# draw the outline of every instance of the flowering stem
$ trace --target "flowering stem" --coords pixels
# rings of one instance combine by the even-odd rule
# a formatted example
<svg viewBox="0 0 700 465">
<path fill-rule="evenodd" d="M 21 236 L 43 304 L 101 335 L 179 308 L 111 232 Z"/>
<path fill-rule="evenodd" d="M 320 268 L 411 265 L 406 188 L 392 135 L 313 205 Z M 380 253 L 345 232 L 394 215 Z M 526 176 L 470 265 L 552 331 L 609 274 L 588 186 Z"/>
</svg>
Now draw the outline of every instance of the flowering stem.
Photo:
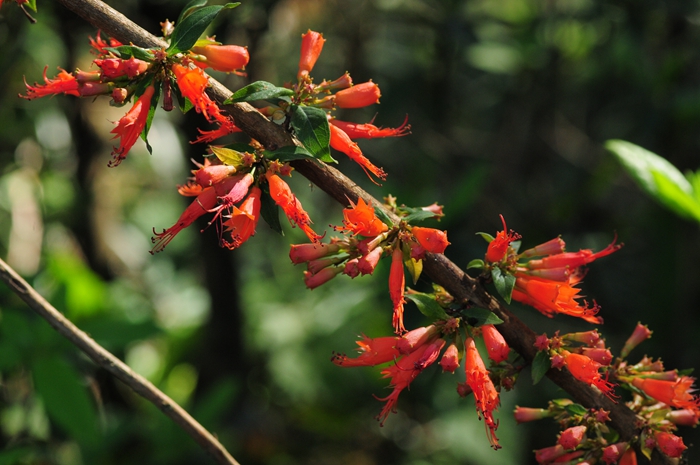
<svg viewBox="0 0 700 465">
<path fill-rule="evenodd" d="M 46 300 L 8 265 L 0 258 L 0 279 L 31 308 L 43 318 L 58 332 L 65 337 L 93 360 L 97 364 L 122 381 L 139 395 L 151 402 L 183 429 L 220 464 L 229 465 L 239 465 L 214 436 L 203 427 L 179 405 L 144 378 L 132 370 L 124 363 L 100 345 L 77 327 Z"/>
<path fill-rule="evenodd" d="M 443 255 L 427 253 L 423 269 L 437 284 L 441 285 L 457 299 L 488 309 L 498 315 L 505 322 L 496 326 L 511 347 L 531 362 L 536 352 L 534 347 L 535 333 L 486 291 L 480 280 L 471 277 Z M 143 47 L 163 46 L 167 45 L 133 23 L 124 16 L 98 0 L 57 0 L 62 4 L 104 32 L 124 43 L 133 43 Z M 550 370 L 546 375 L 578 402 L 589 408 L 603 408 L 610 411 L 611 425 L 619 432 L 621 440 L 630 442 L 636 435 L 636 415 L 623 404 L 616 404 L 587 385 L 576 380 L 566 371 Z M 336 169 L 316 161 L 298 160 L 292 163 L 296 170 L 344 206 L 349 199 L 355 203 L 360 197 L 373 206 L 381 206 L 381 203 Z M 222 106 L 233 118 L 237 126 L 250 136 L 260 142 L 269 150 L 296 144 L 290 134 L 283 128 L 271 122 L 246 102 Z M 206 92 L 221 105 L 232 93 L 216 80 L 210 78 L 211 87 Z M 655 452 L 651 460 L 653 464 L 671 464 L 670 459 Z M 386 211 L 387 215 L 394 221 L 399 221 L 393 213 Z"/>
</svg>

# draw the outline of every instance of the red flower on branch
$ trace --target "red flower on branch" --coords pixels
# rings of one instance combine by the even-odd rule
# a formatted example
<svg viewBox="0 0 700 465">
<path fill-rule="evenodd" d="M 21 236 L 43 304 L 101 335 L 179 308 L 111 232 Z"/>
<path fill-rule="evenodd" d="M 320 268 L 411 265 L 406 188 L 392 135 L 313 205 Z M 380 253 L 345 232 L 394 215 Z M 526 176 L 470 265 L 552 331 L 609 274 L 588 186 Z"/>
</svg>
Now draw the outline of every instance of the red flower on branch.
<svg viewBox="0 0 700 465">
<path fill-rule="evenodd" d="M 151 105 L 151 100 L 155 90 L 154 85 L 149 85 L 126 115 L 119 120 L 116 127 L 111 131 L 115 138 L 120 137 L 120 142 L 119 147 L 115 147 L 112 152 L 113 158 L 107 166 L 113 167 L 119 165 L 126 157 L 129 151 L 133 146 L 138 138 L 145 129 Z"/>
<path fill-rule="evenodd" d="M 404 299 L 405 279 L 403 261 L 403 254 L 401 248 L 397 245 L 392 254 L 392 261 L 390 269 L 389 282 L 389 291 L 391 299 L 393 303 L 393 315 L 392 322 L 396 333 L 399 334 L 406 332 L 403 320 L 405 297 Z"/>
<path fill-rule="evenodd" d="M 602 377 L 599 371 L 602 365 L 586 356 L 581 354 L 565 352 L 564 357 L 564 363 L 571 374 L 578 380 L 588 384 L 593 385 L 609 398 L 613 401 L 615 396 L 613 389 L 614 385 Z"/>
<path fill-rule="evenodd" d="M 72 95 L 78 97 L 80 96 L 79 88 L 80 84 L 74 75 L 61 68 L 59 74 L 53 79 L 48 79 L 46 73 L 49 66 L 45 66 L 43 73 L 44 85 L 35 84 L 34 86 L 27 84 L 25 79 L 25 85 L 27 88 L 27 95 L 20 95 L 20 97 L 30 100 L 51 95 L 61 94 Z"/>
<path fill-rule="evenodd" d="M 277 175 L 268 170 L 265 175 L 269 185 L 270 195 L 275 203 L 282 209 L 292 225 L 298 226 L 307 236 L 311 241 L 315 243 L 319 242 L 322 237 L 314 232 L 310 225 L 312 223 L 308 214 L 303 208 L 300 202 L 292 192 L 287 183 Z"/>
<path fill-rule="evenodd" d="M 297 77 L 300 78 L 307 76 L 313 68 L 321 53 L 325 40 L 322 34 L 314 31 L 309 30 L 304 34 L 302 34 L 301 54 L 299 64 Z"/>
<path fill-rule="evenodd" d="M 495 433 L 499 423 L 493 419 L 493 413 L 498 407 L 500 402 L 499 395 L 486 369 L 483 361 L 475 345 L 474 339 L 469 336 L 465 342 L 465 361 L 466 383 L 473 392 L 476 404 L 477 411 L 480 417 L 483 417 L 487 431 L 487 436 L 491 445 L 495 449 L 499 449 L 498 439 Z"/>
<path fill-rule="evenodd" d="M 335 94 L 334 99 L 335 104 L 340 108 L 344 108 L 348 109 L 365 107 L 379 102 L 381 95 L 378 85 L 374 83 L 370 80 L 369 82 L 361 83 L 340 91 Z"/>
<path fill-rule="evenodd" d="M 368 139 L 390 137 L 400 137 L 410 134 L 410 126 L 408 123 L 408 117 L 407 115 L 402 125 L 396 128 L 380 128 L 372 124 L 372 122 L 363 124 L 341 121 L 335 118 L 330 119 L 329 122 L 333 125 L 344 131 L 352 140 L 361 139 Z"/>
<path fill-rule="evenodd" d="M 521 238 L 521 236 L 512 230 L 508 231 L 504 217 L 500 215 L 503 225 L 503 231 L 498 232 L 495 238 L 488 245 L 485 258 L 487 262 L 495 263 L 500 261 L 505 257 L 511 242 L 512 242 Z"/>
<path fill-rule="evenodd" d="M 204 58 L 204 60 L 197 59 L 193 60 L 198 67 L 205 68 L 210 67 L 214 70 L 241 75 L 246 75 L 241 71 L 249 63 L 249 55 L 247 47 L 235 45 L 221 45 L 213 43 L 202 46 L 193 46 L 192 52 L 201 56 L 197 58 Z"/>
<path fill-rule="evenodd" d="M 358 235 L 366 237 L 374 237 L 388 230 L 388 226 L 384 223 L 376 216 L 374 208 L 369 204 L 365 202 L 362 198 L 358 198 L 357 205 L 350 201 L 351 207 L 343 210 L 344 221 L 343 221 L 344 227 L 336 227 L 336 231 L 346 231 L 354 235 Z"/>
</svg>

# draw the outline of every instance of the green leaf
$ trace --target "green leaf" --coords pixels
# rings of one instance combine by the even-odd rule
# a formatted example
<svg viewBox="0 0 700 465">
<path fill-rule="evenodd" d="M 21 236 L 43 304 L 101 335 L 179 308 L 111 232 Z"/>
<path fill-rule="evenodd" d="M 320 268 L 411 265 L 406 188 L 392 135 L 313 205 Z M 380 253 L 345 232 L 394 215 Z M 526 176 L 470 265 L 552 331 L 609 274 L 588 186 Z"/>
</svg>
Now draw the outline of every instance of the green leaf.
<svg viewBox="0 0 700 465">
<path fill-rule="evenodd" d="M 239 151 L 228 148 L 212 146 L 209 147 L 212 152 L 223 164 L 236 167 L 243 165 L 243 156 Z"/>
<path fill-rule="evenodd" d="M 184 114 L 193 108 L 193 104 L 187 98 L 183 96 L 177 83 L 175 79 L 171 77 L 169 77 L 171 91 L 175 96 L 177 100 L 180 111 Z"/>
<path fill-rule="evenodd" d="M 292 145 L 290 146 L 285 146 L 273 151 L 264 151 L 263 153 L 268 159 L 277 160 L 281 162 L 287 162 L 299 159 L 316 158 L 309 151 L 302 147 Z"/>
<path fill-rule="evenodd" d="M 153 118 L 157 109 L 158 104 L 160 96 L 162 86 L 162 82 L 158 81 L 155 85 L 155 90 L 150 102 L 150 105 L 145 127 L 144 128 L 141 134 L 141 137 L 144 141 L 148 150 L 149 154 L 152 154 L 152 148 L 147 140 L 147 136 L 150 130 Z"/>
<path fill-rule="evenodd" d="M 170 45 L 166 51 L 169 56 L 188 51 L 196 42 L 222 9 L 227 9 L 234 8 L 241 3 L 229 3 L 222 6 L 209 6 L 200 8 L 188 15 L 181 21 L 176 24 L 171 37 Z"/>
<path fill-rule="evenodd" d="M 152 62 L 154 61 L 154 55 L 147 49 L 131 45 L 123 45 L 116 47 L 105 47 L 105 49 L 114 53 L 122 59 L 128 59 L 132 57 L 145 61 Z"/>
<path fill-rule="evenodd" d="M 468 324 L 475 327 L 482 326 L 488 324 L 496 325 L 503 323 L 503 320 L 499 318 L 496 314 L 486 309 L 477 307 L 470 307 L 459 312 L 466 319 Z"/>
<path fill-rule="evenodd" d="M 388 215 L 383 208 L 380 207 L 375 205 L 374 208 L 375 215 L 384 223 L 391 227 L 395 224 L 393 222 L 391 219 Z"/>
<path fill-rule="evenodd" d="M 494 267 L 491 271 L 493 281 L 497 291 L 506 302 L 509 303 L 511 302 L 511 298 L 516 279 L 512 274 L 506 272 L 504 273 L 499 267 Z"/>
<path fill-rule="evenodd" d="M 281 235 L 284 235 L 279 218 L 279 208 L 275 202 L 274 202 L 269 194 L 269 189 L 266 185 L 263 192 L 265 194 L 261 196 L 261 216 L 273 230 Z"/>
<path fill-rule="evenodd" d="M 291 89 L 275 86 L 274 84 L 264 81 L 256 81 L 238 90 L 229 97 L 223 104 L 230 104 L 236 102 L 247 102 L 261 100 L 275 99 L 284 96 L 290 96 L 295 94 Z"/>
<path fill-rule="evenodd" d="M 607 150 L 617 157 L 624 167 L 638 184 L 645 191 L 659 202 L 682 217 L 690 218 L 700 221 L 700 203 L 692 185 L 677 168 L 663 158 L 643 148 L 626 141 L 618 140 L 611 140 L 606 143 Z"/>
<path fill-rule="evenodd" d="M 489 243 L 493 241 L 494 239 L 494 237 L 488 233 L 482 232 L 477 232 L 476 235 L 480 235 L 485 240 Z"/>
<path fill-rule="evenodd" d="M 88 394 L 87 388 L 81 381 L 80 375 L 62 358 L 53 354 L 35 360 L 32 367 L 32 371 L 36 390 L 42 398 L 49 417 L 72 437 L 85 444 L 96 445 L 100 440 L 97 417 L 93 403 Z"/>
<path fill-rule="evenodd" d="M 25 5 L 32 10 L 32 11 L 37 12 L 36 1 L 37 0 L 29 0 Z"/>
<path fill-rule="evenodd" d="M 575 403 L 564 406 L 566 407 L 565 408 L 565 409 L 569 415 L 576 416 L 581 416 L 585 415 L 588 411 L 585 407 L 579 404 Z M 545 352 L 541 352 L 539 353 L 543 353 Z"/>
<path fill-rule="evenodd" d="M 335 163 L 336 161 L 330 156 L 330 133 L 329 124 L 327 119 L 326 112 L 318 108 L 305 106 L 291 106 L 291 124 L 299 141 L 317 158 L 327 163 Z"/>
<path fill-rule="evenodd" d="M 483 269 L 485 265 L 485 264 L 484 260 L 480 259 L 473 259 L 468 263 L 467 268 L 468 269 L 476 268 L 477 269 Z"/>
<path fill-rule="evenodd" d="M 429 211 L 424 210 L 420 209 L 417 209 L 402 219 L 408 223 L 418 222 L 430 218 L 435 217 L 435 214 Z"/>
<path fill-rule="evenodd" d="M 532 363 L 532 367 L 531 371 L 532 373 L 533 385 L 538 383 L 542 379 L 546 373 L 551 367 L 551 361 L 549 355 L 544 351 L 539 351 L 535 356 Z"/>
<path fill-rule="evenodd" d="M 187 3 L 181 12 L 175 24 L 182 22 L 181 21 L 195 10 L 199 8 L 204 6 L 209 0 L 192 0 Z"/>
<path fill-rule="evenodd" d="M 436 300 L 434 295 L 422 293 L 406 293 L 405 297 L 415 303 L 421 313 L 432 320 L 447 319 L 448 316 Z"/>
</svg>

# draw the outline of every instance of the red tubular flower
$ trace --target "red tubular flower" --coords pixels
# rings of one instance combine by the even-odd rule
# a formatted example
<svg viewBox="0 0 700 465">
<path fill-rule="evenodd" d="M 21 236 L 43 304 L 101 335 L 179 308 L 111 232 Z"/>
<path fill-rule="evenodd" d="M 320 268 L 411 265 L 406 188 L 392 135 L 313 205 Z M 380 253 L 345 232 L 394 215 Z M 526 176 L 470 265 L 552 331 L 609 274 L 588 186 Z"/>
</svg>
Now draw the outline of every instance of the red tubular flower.
<svg viewBox="0 0 700 465">
<path fill-rule="evenodd" d="M 198 169 L 192 171 L 196 183 L 203 187 L 209 187 L 236 173 L 236 168 L 233 166 L 220 164 L 216 165 L 212 165 L 206 158 L 204 165 L 198 164 Z"/>
<path fill-rule="evenodd" d="M 620 459 L 617 465 L 637 465 L 637 458 L 635 450 L 631 447 L 628 448 L 624 453 Z"/>
<path fill-rule="evenodd" d="M 558 268 L 568 267 L 572 269 L 591 263 L 597 259 L 608 255 L 620 249 L 623 245 L 614 243 L 616 239 L 604 249 L 595 253 L 589 249 L 584 249 L 577 252 L 563 253 L 559 253 L 540 259 L 530 260 L 527 265 L 529 269 Z"/>
<path fill-rule="evenodd" d="M 666 418 L 674 424 L 681 426 L 690 426 L 695 427 L 698 423 L 700 419 L 700 412 L 696 411 L 692 409 L 681 409 L 679 410 L 673 410 L 666 414 Z"/>
<path fill-rule="evenodd" d="M 226 193 L 223 195 L 219 195 L 219 201 L 220 205 L 211 210 L 215 215 L 211 222 L 216 221 L 223 213 L 227 211 L 235 204 L 239 202 L 245 197 L 254 181 L 254 178 L 251 173 L 245 173 L 224 178 L 222 182 L 217 183 L 215 186 Z"/>
<path fill-rule="evenodd" d="M 381 95 L 379 87 L 371 81 L 359 84 L 358 84 L 346 89 L 344 89 L 336 93 L 334 97 L 335 104 L 340 108 L 362 108 L 379 102 Z"/>
<path fill-rule="evenodd" d="M 298 264 L 303 263 L 337 253 L 340 249 L 340 246 L 336 243 L 331 243 L 327 244 L 321 243 L 314 243 L 308 244 L 297 244 L 291 245 L 290 254 L 290 258 L 294 264 Z"/>
<path fill-rule="evenodd" d="M 373 164 L 363 155 L 361 150 L 357 144 L 351 140 L 349 136 L 341 129 L 334 125 L 330 124 L 330 146 L 336 150 L 346 154 L 347 156 L 360 165 L 371 180 L 376 183 L 371 176 L 370 173 L 383 180 L 386 179 L 387 174 L 383 169 L 378 167 Z"/>
<path fill-rule="evenodd" d="M 343 221 L 344 227 L 337 227 L 336 230 L 341 231 L 346 231 L 354 235 L 358 235 L 368 237 L 374 237 L 388 230 L 388 226 L 384 223 L 376 216 L 374 208 L 369 204 L 365 202 L 362 198 L 358 198 L 357 205 L 350 201 L 351 207 L 343 210 L 344 219 Z"/>
<path fill-rule="evenodd" d="M 27 89 L 27 95 L 18 95 L 21 97 L 29 100 L 33 99 L 62 93 L 67 95 L 80 96 L 79 89 L 80 84 L 74 75 L 61 68 L 59 74 L 53 79 L 48 79 L 46 75 L 48 65 L 43 70 L 43 77 L 46 84 L 41 86 L 37 83 L 33 86 L 28 85 L 25 79 L 25 85 Z"/>
<path fill-rule="evenodd" d="M 432 253 L 443 253 L 446 248 L 450 243 L 447 239 L 447 232 L 433 228 L 429 228 L 414 226 L 411 231 L 414 237 L 425 250 Z"/>
<path fill-rule="evenodd" d="M 343 271 L 343 267 L 327 267 L 314 274 L 308 271 L 304 271 L 304 280 L 305 284 L 308 289 L 314 289 L 325 283 L 329 281 Z"/>
<path fill-rule="evenodd" d="M 586 356 L 581 354 L 573 353 L 566 353 L 564 356 L 564 363 L 571 374 L 580 381 L 596 387 L 611 400 L 614 400 L 615 395 L 613 390 L 614 385 L 603 378 L 601 374 L 598 370 L 602 365 Z"/>
<path fill-rule="evenodd" d="M 268 170 L 265 175 L 270 189 L 270 195 L 275 203 L 281 207 L 291 224 L 299 227 L 307 236 L 312 242 L 317 243 L 323 236 L 316 234 L 310 226 L 311 221 L 307 213 L 303 208 L 300 202 L 292 192 L 288 185 L 277 175 Z"/>
<path fill-rule="evenodd" d="M 439 333 L 439 331 L 435 325 L 428 325 L 430 326 L 417 328 L 406 333 L 398 339 L 397 337 L 396 347 L 400 354 L 404 355 L 412 352 L 417 348 L 422 346 L 428 343 L 437 337 Z"/>
<path fill-rule="evenodd" d="M 564 449 L 569 450 L 575 449 L 581 442 L 585 436 L 587 430 L 586 426 L 581 425 L 577 426 L 570 427 L 563 431 L 559 437 L 558 442 Z"/>
<path fill-rule="evenodd" d="M 669 457 L 674 458 L 680 458 L 687 447 L 684 443 L 682 438 L 671 433 L 667 432 L 656 432 L 654 435 L 654 439 L 656 440 L 657 448 L 663 453 Z"/>
<path fill-rule="evenodd" d="M 613 358 L 612 354 L 609 349 L 604 348 L 600 348 L 582 347 L 582 353 L 588 357 L 604 366 L 606 366 L 610 364 Z"/>
<path fill-rule="evenodd" d="M 459 355 L 457 346 L 452 342 L 445 351 L 439 363 L 443 370 L 452 373 L 459 367 Z"/>
<path fill-rule="evenodd" d="M 217 195 L 214 187 L 208 187 L 202 191 L 190 205 L 186 209 L 182 214 L 176 224 L 160 233 L 156 233 L 155 228 L 153 231 L 155 235 L 151 240 L 155 244 L 150 253 L 153 254 L 162 251 L 169 242 L 183 229 L 189 226 L 198 218 L 206 213 L 216 205 L 217 201 Z"/>
<path fill-rule="evenodd" d="M 651 337 L 652 331 L 648 329 L 648 327 L 638 322 L 632 334 L 625 343 L 620 353 L 620 357 L 624 359 L 635 347 L 645 340 Z"/>
<path fill-rule="evenodd" d="M 363 124 L 341 121 L 334 118 L 328 121 L 333 125 L 341 129 L 353 140 L 366 138 L 365 139 L 392 137 L 398 137 L 410 134 L 410 126 L 408 123 L 408 117 L 407 115 L 402 125 L 396 128 L 380 128 L 370 123 L 372 122 Z"/>
<path fill-rule="evenodd" d="M 210 44 L 203 46 L 196 46 L 192 48 L 192 52 L 205 57 L 206 61 L 195 60 L 195 64 L 201 67 L 210 67 L 215 70 L 229 73 L 242 74 L 241 71 L 249 62 L 249 55 L 247 47 L 232 45 L 224 45 Z"/>
<path fill-rule="evenodd" d="M 325 40 L 322 34 L 309 29 L 306 33 L 302 35 L 301 53 L 298 72 L 298 79 L 308 75 L 313 68 L 317 60 L 321 53 Z"/>
<path fill-rule="evenodd" d="M 101 36 L 100 31 L 98 31 L 95 39 L 89 36 L 89 41 L 91 46 L 96 50 L 93 51 L 100 55 L 105 55 L 108 53 L 104 48 L 111 47 L 118 47 L 124 44 L 113 38 L 108 37 L 107 42 L 104 41 Z"/>
<path fill-rule="evenodd" d="M 232 120 L 221 115 L 221 119 L 218 121 L 219 127 L 212 130 L 206 130 L 198 129 L 200 136 L 190 142 L 191 144 L 202 143 L 209 143 L 233 133 L 241 132 L 242 130 L 236 126 Z"/>
<path fill-rule="evenodd" d="M 381 364 L 397 359 L 400 355 L 395 346 L 398 337 L 382 337 L 373 339 L 363 335 L 362 340 L 356 341 L 360 355 L 356 358 L 349 358 L 344 354 L 334 354 L 331 360 L 334 364 L 343 367 L 370 366 Z"/>
<path fill-rule="evenodd" d="M 490 359 L 497 363 L 507 360 L 510 350 L 507 343 L 499 331 L 495 327 L 494 325 L 483 325 L 481 328 L 482 332 L 482 336 Z"/>
<path fill-rule="evenodd" d="M 190 101 L 198 113 L 202 113 L 210 122 L 217 121 L 222 124 L 226 124 L 229 121 L 227 117 L 223 115 L 217 105 L 206 93 L 206 89 L 209 85 L 209 81 L 207 75 L 199 67 L 191 68 L 175 63 L 171 67 L 182 95 Z"/>
<path fill-rule="evenodd" d="M 120 142 L 119 147 L 115 147 L 112 152 L 113 158 L 107 165 L 113 167 L 119 165 L 126 157 L 129 151 L 143 131 L 146 125 L 151 104 L 151 99 L 155 90 L 154 85 L 149 85 L 126 115 L 120 119 L 115 128 L 111 131 L 115 138 L 120 137 Z"/>
<path fill-rule="evenodd" d="M 643 391 L 646 395 L 675 408 L 685 409 L 689 409 L 700 413 L 700 399 L 692 394 L 693 388 L 694 378 L 687 376 L 682 376 L 674 380 L 665 380 L 649 378 L 634 378 L 632 382 L 633 386 Z"/>
<path fill-rule="evenodd" d="M 493 263 L 501 261 L 506 255 L 510 243 L 521 238 L 521 236 L 513 231 L 512 230 L 508 232 L 505 220 L 501 214 L 500 216 L 503 226 L 503 231 L 498 232 L 494 240 L 489 243 L 485 257 L 486 261 Z"/>
<path fill-rule="evenodd" d="M 230 233 L 231 237 L 231 241 L 222 241 L 222 245 L 230 249 L 237 248 L 255 234 L 255 230 L 260 216 L 261 200 L 261 191 L 257 186 L 253 186 L 246 200 L 238 207 L 234 206 L 229 219 L 223 223 L 226 232 Z"/>
<path fill-rule="evenodd" d="M 479 416 L 484 418 L 488 438 L 491 445 L 494 449 L 500 448 L 495 432 L 498 427 L 498 423 L 493 419 L 493 413 L 500 404 L 499 396 L 492 381 L 489 376 L 483 361 L 476 348 L 473 338 L 468 337 L 465 343 L 465 361 L 466 383 L 473 391 L 477 410 Z"/>
<path fill-rule="evenodd" d="M 382 256 L 384 251 L 382 247 L 377 247 L 365 255 L 361 256 L 358 261 L 357 266 L 360 273 L 364 275 L 368 274 L 372 274 Z"/>
<path fill-rule="evenodd" d="M 389 282 L 389 291 L 391 299 L 393 303 L 393 315 L 392 322 L 396 333 L 399 334 L 406 332 L 403 320 L 404 305 L 405 301 L 404 297 L 405 279 L 403 263 L 403 254 L 400 245 L 397 245 L 392 254 L 392 261 L 390 269 Z"/>
<path fill-rule="evenodd" d="M 514 418 L 518 424 L 542 419 L 552 416 L 550 410 L 539 408 L 532 408 L 516 406 L 514 413 Z"/>
<path fill-rule="evenodd" d="M 563 253 L 565 250 L 565 243 L 559 236 L 549 241 L 534 247 L 523 252 L 519 254 L 519 257 L 524 258 L 532 257 L 537 256 L 545 256 Z"/>
<path fill-rule="evenodd" d="M 613 444 L 602 449 L 602 461 L 608 465 L 613 464 L 617 464 L 619 459 L 624 451 L 627 449 L 628 445 L 625 441 L 620 443 Z"/>
<path fill-rule="evenodd" d="M 148 62 L 132 57 L 126 60 L 117 58 L 95 59 L 94 62 L 101 70 L 102 77 L 108 79 L 116 79 L 120 77 L 125 76 L 132 79 L 146 72 L 150 65 Z"/>
<path fill-rule="evenodd" d="M 547 464 L 552 462 L 566 453 L 564 449 L 561 445 L 557 444 L 557 445 L 537 450 L 535 450 L 535 455 L 536 461 L 540 464 Z"/>
</svg>

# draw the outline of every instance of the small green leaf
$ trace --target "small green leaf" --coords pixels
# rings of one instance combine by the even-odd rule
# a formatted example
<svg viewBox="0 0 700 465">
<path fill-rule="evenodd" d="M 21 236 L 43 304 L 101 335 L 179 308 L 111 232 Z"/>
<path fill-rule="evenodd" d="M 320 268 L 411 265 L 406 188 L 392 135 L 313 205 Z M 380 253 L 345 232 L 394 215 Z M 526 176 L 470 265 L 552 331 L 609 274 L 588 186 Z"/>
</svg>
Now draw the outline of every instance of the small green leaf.
<svg viewBox="0 0 700 465">
<path fill-rule="evenodd" d="M 208 0 L 192 0 L 187 3 L 181 12 L 175 24 L 182 22 L 181 21 L 195 10 L 206 5 Z"/>
<path fill-rule="evenodd" d="M 391 219 L 387 214 L 384 209 L 380 207 L 375 205 L 374 208 L 375 215 L 384 223 L 391 227 L 394 225 L 392 220 Z"/>
<path fill-rule="evenodd" d="M 180 111 L 184 114 L 193 108 L 193 104 L 187 98 L 183 96 L 175 79 L 171 77 L 169 77 L 171 91 L 175 96 L 177 100 Z"/>
<path fill-rule="evenodd" d="M 532 373 L 533 385 L 538 383 L 542 379 L 546 373 L 551 367 L 551 361 L 549 355 L 544 351 L 539 351 L 535 356 L 532 363 L 532 367 L 531 371 Z"/>
<path fill-rule="evenodd" d="M 122 59 L 129 59 L 133 57 L 140 60 L 151 62 L 155 59 L 153 54 L 150 50 L 135 46 L 131 45 L 123 45 L 116 47 L 105 47 L 105 50 L 111 51 L 117 55 Z"/>
<path fill-rule="evenodd" d="M 147 149 L 150 155 L 152 153 L 152 148 L 148 142 L 147 137 L 150 130 L 153 118 L 157 109 L 161 91 L 162 83 L 163 82 L 159 81 L 155 85 L 155 90 L 153 95 L 151 98 L 146 124 L 141 134 L 141 138 L 143 139 L 146 144 Z"/>
<path fill-rule="evenodd" d="M 263 191 L 264 195 L 261 196 L 261 216 L 273 230 L 281 235 L 284 235 L 279 218 L 279 208 L 275 202 L 274 202 L 269 194 L 269 187 L 265 186 Z"/>
<path fill-rule="evenodd" d="M 569 415 L 576 416 L 581 416 L 585 415 L 588 411 L 586 408 L 579 404 L 575 403 L 564 406 L 566 407 L 565 408 L 565 409 Z M 545 352 L 541 352 L 539 353 L 543 353 Z"/>
<path fill-rule="evenodd" d="M 476 235 L 480 235 L 485 241 L 489 243 L 493 241 L 494 239 L 494 237 L 488 233 L 482 232 L 477 232 Z"/>
<path fill-rule="evenodd" d="M 678 215 L 700 221 L 700 204 L 691 184 L 676 167 L 663 158 L 643 148 L 626 141 L 618 140 L 611 140 L 606 143 L 607 150 L 617 157 L 623 166 L 644 191 Z"/>
<path fill-rule="evenodd" d="M 422 293 L 406 293 L 405 297 L 415 303 L 421 313 L 432 320 L 443 319 L 447 319 L 448 316 L 436 300 L 434 295 Z"/>
<path fill-rule="evenodd" d="M 236 167 L 243 165 L 243 155 L 238 151 L 229 148 L 210 146 L 210 149 L 212 152 L 223 164 Z"/>
<path fill-rule="evenodd" d="M 496 314 L 486 309 L 477 307 L 470 307 L 459 312 L 467 321 L 470 326 L 479 327 L 488 324 L 495 325 L 503 323 L 503 320 L 499 318 Z"/>
<path fill-rule="evenodd" d="M 37 0 L 29 0 L 25 5 L 32 10 L 32 11 L 37 12 L 36 1 Z"/>
<path fill-rule="evenodd" d="M 227 9 L 234 8 L 241 3 L 229 3 L 220 7 L 220 5 L 203 7 L 194 11 L 177 24 L 176 24 L 171 37 L 170 45 L 166 51 L 170 56 L 190 50 L 202 34 L 216 17 L 222 9 Z"/>
<path fill-rule="evenodd" d="M 264 81 L 256 81 L 238 90 L 229 97 L 223 104 L 230 104 L 236 102 L 247 102 L 259 100 L 263 100 L 276 99 L 280 97 L 294 95 L 294 93 L 291 89 L 275 86 L 274 84 Z"/>
<path fill-rule="evenodd" d="M 421 221 L 430 218 L 435 217 L 435 214 L 429 211 L 424 210 L 420 209 L 417 209 L 402 219 L 408 223 L 412 223 Z"/>
<path fill-rule="evenodd" d="M 485 265 L 485 262 L 481 259 L 473 259 L 469 263 L 468 262 L 467 269 L 473 269 L 471 268 L 479 269 L 483 269 Z"/>
<path fill-rule="evenodd" d="M 409 250 L 409 256 L 407 257 L 404 249 L 404 264 L 408 270 L 410 275 L 411 275 L 412 281 L 415 286 L 421 274 L 423 269 L 423 265 L 422 260 L 417 260 L 411 257 L 410 256 L 410 247 Z"/>
<path fill-rule="evenodd" d="M 291 106 L 291 124 L 299 141 L 317 158 L 327 163 L 335 163 L 336 161 L 330 156 L 330 132 L 329 125 L 325 111 L 318 108 L 305 106 Z"/>
<path fill-rule="evenodd" d="M 507 272 L 504 273 L 500 268 L 494 267 L 491 271 L 493 281 L 497 291 L 506 302 L 510 304 L 512 294 L 516 279 L 513 275 Z"/>
<path fill-rule="evenodd" d="M 292 145 L 290 146 L 285 146 L 273 151 L 264 151 L 263 153 L 268 159 L 281 161 L 282 163 L 300 159 L 315 158 L 309 151 L 302 147 Z"/>
</svg>

